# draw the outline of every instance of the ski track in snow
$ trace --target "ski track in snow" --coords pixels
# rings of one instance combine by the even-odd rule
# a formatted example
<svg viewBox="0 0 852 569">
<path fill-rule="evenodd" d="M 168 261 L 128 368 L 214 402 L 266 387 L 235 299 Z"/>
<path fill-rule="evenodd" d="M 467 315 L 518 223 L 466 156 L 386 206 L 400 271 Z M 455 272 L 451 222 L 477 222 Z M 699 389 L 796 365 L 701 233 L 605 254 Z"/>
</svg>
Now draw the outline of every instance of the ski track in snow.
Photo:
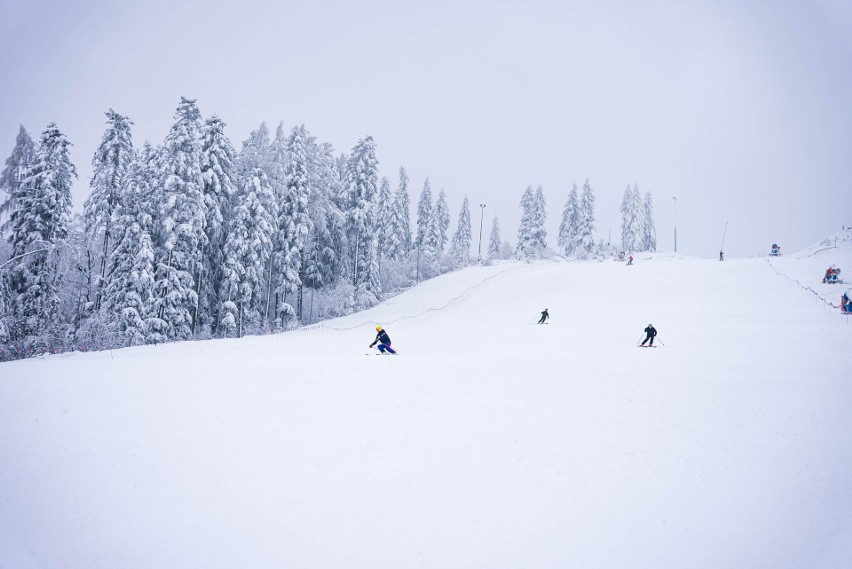
<svg viewBox="0 0 852 569">
<path fill-rule="evenodd" d="M 842 317 L 792 281 L 810 284 L 829 300 L 849 285 L 821 285 L 821 277 L 829 263 L 852 271 L 852 247 L 844 247 L 770 260 L 780 277 L 762 259 L 702 260 L 663 254 L 637 254 L 634 267 L 614 262 L 548 262 L 474 267 L 428 281 L 368 311 L 278 336 L 148 346 L 107 352 L 51 356 L 0 365 L 0 568 L 300 567 L 477 567 L 832 568 L 852 566 L 852 317 Z M 374 336 L 373 321 L 385 325 L 400 356 L 363 357 Z M 665 345 L 649 351 L 634 348 L 650 321 Z M 552 316 L 547 327 L 535 324 L 545 306 Z"/>
</svg>

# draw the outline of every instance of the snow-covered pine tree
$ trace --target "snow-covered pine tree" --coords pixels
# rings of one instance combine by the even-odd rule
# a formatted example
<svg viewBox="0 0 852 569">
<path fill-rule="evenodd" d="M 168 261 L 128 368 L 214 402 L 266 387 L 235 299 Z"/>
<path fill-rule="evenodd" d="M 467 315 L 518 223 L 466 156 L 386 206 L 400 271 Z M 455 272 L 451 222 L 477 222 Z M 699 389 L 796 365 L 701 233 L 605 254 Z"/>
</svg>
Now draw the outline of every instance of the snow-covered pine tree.
<svg viewBox="0 0 852 569">
<path fill-rule="evenodd" d="M 495 216 L 492 224 L 487 252 L 487 259 L 492 260 L 500 258 L 500 254 L 502 245 L 502 241 L 499 221 L 498 217 Z"/>
<path fill-rule="evenodd" d="M 420 248 L 420 254 L 429 257 L 434 256 L 434 250 L 430 249 L 429 227 L 432 222 L 433 216 L 433 203 L 430 183 L 428 178 L 425 179 L 423 188 L 419 197 L 417 212 L 417 227 L 415 241 L 415 245 Z"/>
<path fill-rule="evenodd" d="M 93 284 L 95 299 L 94 311 L 100 310 L 103 287 L 105 286 L 106 272 L 114 239 L 111 232 L 113 218 L 122 192 L 127 182 L 127 177 L 134 155 L 131 132 L 132 121 L 110 108 L 106 113 L 108 126 L 92 159 L 93 175 L 91 183 L 91 193 L 84 204 L 84 215 L 89 243 L 99 245 L 98 249 L 92 252 L 95 257 L 98 271 Z"/>
<path fill-rule="evenodd" d="M 396 216 L 396 227 L 395 232 L 400 243 L 400 249 L 397 255 L 400 257 L 412 249 L 412 239 L 410 217 L 410 198 L 408 188 L 409 179 L 404 168 L 400 166 L 399 175 L 399 184 L 394 197 L 394 208 Z"/>
<path fill-rule="evenodd" d="M 442 255 L 446 247 L 448 240 L 448 230 L 450 223 L 450 214 L 445 191 L 442 188 L 435 203 L 434 214 L 435 223 L 434 228 L 435 234 L 434 241 L 436 245 L 437 257 Z"/>
<path fill-rule="evenodd" d="M 16 210 L 15 201 L 15 196 L 19 194 L 21 186 L 28 170 L 35 158 L 35 144 L 26 129 L 20 125 L 13 150 L 5 162 L 5 166 L 0 175 L 0 238 L 11 230 L 11 213 Z"/>
<path fill-rule="evenodd" d="M 621 206 L 622 222 L 621 226 L 622 236 L 622 250 L 626 252 L 634 252 L 640 250 L 641 246 L 642 228 L 642 222 L 643 214 L 641 210 L 641 202 L 638 196 L 638 192 L 629 185 L 628 185 L 624 192 Z"/>
<path fill-rule="evenodd" d="M 268 127 L 264 121 L 258 128 L 250 133 L 248 138 L 242 143 L 242 147 L 237 160 L 238 178 L 243 180 L 251 176 L 254 168 L 263 168 L 268 177 L 269 171 L 269 158 L 272 153 Z"/>
<path fill-rule="evenodd" d="M 307 240 L 310 247 L 308 256 L 310 269 L 306 272 L 306 285 L 316 289 L 324 285 L 332 285 L 338 272 L 337 266 L 344 239 L 343 216 L 337 205 L 336 197 L 340 192 L 340 185 L 335 170 L 334 150 L 330 144 L 324 143 L 316 145 L 309 136 L 308 152 L 310 168 L 310 179 L 311 197 L 309 201 L 309 215 L 312 221 L 313 233 Z"/>
<path fill-rule="evenodd" d="M 546 209 L 546 201 L 543 192 L 543 187 L 539 185 L 533 197 L 530 225 L 530 235 L 528 243 L 530 253 L 533 258 L 542 258 L 546 251 L 547 246 L 546 239 L 547 234 L 545 226 L 547 216 Z"/>
<path fill-rule="evenodd" d="M 224 265 L 222 289 L 222 299 L 220 333 L 226 336 L 242 336 L 248 331 L 257 331 L 263 323 L 270 301 L 267 283 L 269 262 L 271 258 L 276 215 L 274 195 L 266 173 L 259 167 L 255 167 L 245 178 L 243 185 L 233 196 L 224 253 Z"/>
<path fill-rule="evenodd" d="M 532 186 L 528 186 L 524 192 L 519 205 L 522 209 L 522 213 L 518 231 L 518 240 L 515 253 L 518 259 L 528 259 L 533 256 L 531 243 L 533 228 L 533 220 L 535 204 L 535 195 L 532 189 Z"/>
<path fill-rule="evenodd" d="M 581 258 L 585 258 L 593 253 L 595 249 L 594 230 L 595 232 L 595 197 L 588 179 L 584 183 L 580 200 L 580 205 L 577 240 L 577 249 Z"/>
<path fill-rule="evenodd" d="M 285 326 L 294 314 L 298 318 L 301 312 L 302 268 L 303 254 L 308 236 L 312 230 L 312 224 L 308 209 L 308 204 L 311 192 L 308 168 L 307 145 L 304 128 L 294 127 L 287 142 L 287 156 L 284 174 L 285 188 L 279 207 L 276 237 L 275 269 L 276 315 L 276 325 Z M 291 294 L 298 295 L 293 299 L 287 298 Z"/>
<path fill-rule="evenodd" d="M 387 177 L 382 177 L 380 184 L 377 207 L 376 226 L 375 234 L 377 235 L 379 259 L 380 264 L 383 259 L 389 260 L 393 254 L 392 246 L 395 245 L 394 239 L 391 235 L 394 223 L 394 205 L 390 187 L 390 183 Z"/>
<path fill-rule="evenodd" d="M 206 215 L 203 191 L 200 114 L 194 101 L 182 97 L 175 115 L 175 122 L 165 140 L 160 156 L 160 186 L 162 194 L 158 214 L 158 240 L 155 252 L 156 274 L 156 315 L 167 323 L 169 338 L 186 339 L 192 334 L 197 315 L 198 295 L 196 288 L 200 272 L 202 248 L 207 246 L 204 228 Z"/>
<path fill-rule="evenodd" d="M 165 322 L 156 318 L 151 312 L 153 308 L 154 278 L 154 252 L 151 234 L 153 224 L 148 202 L 154 173 L 148 170 L 154 151 L 147 142 L 139 155 L 130 165 L 123 190 L 118 194 L 112 230 L 116 240 L 116 246 L 110 258 L 108 273 L 110 277 L 104 288 L 103 312 L 122 339 L 123 345 L 136 345 L 161 342 L 167 339 L 164 333 Z"/>
<path fill-rule="evenodd" d="M 643 249 L 647 251 L 656 251 L 656 232 L 653 214 L 653 199 L 650 192 L 646 192 L 643 203 L 643 232 L 642 239 Z"/>
<path fill-rule="evenodd" d="M 347 167 L 347 186 L 350 206 L 346 212 L 350 255 L 353 260 L 352 275 L 352 282 L 357 287 L 363 286 L 367 292 L 377 295 L 381 293 L 378 279 L 375 231 L 375 222 L 378 194 L 378 162 L 375 155 L 375 144 L 371 136 L 367 136 L 354 147 Z"/>
<path fill-rule="evenodd" d="M 563 255 L 568 256 L 572 254 L 577 244 L 577 239 L 579 219 L 579 202 L 577 185 L 574 183 L 564 206 L 562 219 L 559 230 L 558 244 Z"/>
<path fill-rule="evenodd" d="M 468 196 L 465 196 L 459 215 L 457 228 L 452 240 L 451 251 L 451 255 L 458 261 L 462 263 L 468 263 L 471 242 L 472 238 L 471 233 L 471 222 Z"/>
<path fill-rule="evenodd" d="M 221 298 L 221 285 L 223 281 L 224 247 L 227 236 L 227 221 L 230 214 L 230 205 L 232 197 L 236 190 L 237 178 L 236 153 L 228 137 L 224 134 L 225 122 L 215 115 L 204 121 L 201 148 L 201 163 L 205 209 L 205 232 L 207 240 L 200 273 L 199 293 L 199 324 L 203 330 L 215 332 L 218 327 Z"/>
<path fill-rule="evenodd" d="M 8 276 L 12 302 L 12 315 L 11 338 L 17 340 L 35 336 L 58 327 L 59 290 L 62 276 L 57 270 L 57 248 L 67 236 L 71 209 L 71 182 L 78 175 L 69 157 L 70 142 L 54 123 L 50 123 L 43 132 L 33 160 L 14 196 L 16 210 L 12 211 L 10 240 L 14 262 Z"/>
</svg>

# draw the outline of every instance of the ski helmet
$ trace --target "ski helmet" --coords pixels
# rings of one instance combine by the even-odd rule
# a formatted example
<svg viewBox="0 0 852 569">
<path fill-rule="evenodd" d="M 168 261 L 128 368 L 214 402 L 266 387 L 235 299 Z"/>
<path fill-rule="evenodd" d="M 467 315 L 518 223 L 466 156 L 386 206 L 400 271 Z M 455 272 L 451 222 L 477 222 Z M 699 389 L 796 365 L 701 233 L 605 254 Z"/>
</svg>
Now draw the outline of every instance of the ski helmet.
<svg viewBox="0 0 852 569">
<path fill-rule="evenodd" d="M 374 328 L 378 331 L 381 331 L 382 330 L 382 326 L 378 325 Z"/>
</svg>

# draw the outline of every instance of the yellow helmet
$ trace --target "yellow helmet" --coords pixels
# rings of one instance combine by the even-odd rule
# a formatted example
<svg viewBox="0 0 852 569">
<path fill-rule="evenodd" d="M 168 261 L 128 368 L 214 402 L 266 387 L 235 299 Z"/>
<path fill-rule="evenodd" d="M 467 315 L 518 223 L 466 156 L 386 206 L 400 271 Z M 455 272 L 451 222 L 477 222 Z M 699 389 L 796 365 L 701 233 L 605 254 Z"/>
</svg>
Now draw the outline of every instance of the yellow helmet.
<svg viewBox="0 0 852 569">
<path fill-rule="evenodd" d="M 382 330 L 382 326 L 378 325 L 374 328 L 378 331 L 381 331 Z"/>
</svg>

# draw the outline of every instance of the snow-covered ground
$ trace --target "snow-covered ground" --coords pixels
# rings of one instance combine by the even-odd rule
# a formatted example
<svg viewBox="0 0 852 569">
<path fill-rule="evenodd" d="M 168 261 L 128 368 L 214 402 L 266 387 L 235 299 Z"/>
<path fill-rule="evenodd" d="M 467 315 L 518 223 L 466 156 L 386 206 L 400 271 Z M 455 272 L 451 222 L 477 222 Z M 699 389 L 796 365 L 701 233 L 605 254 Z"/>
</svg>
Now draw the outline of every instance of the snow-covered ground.
<svg viewBox="0 0 852 569">
<path fill-rule="evenodd" d="M 794 281 L 820 289 L 824 268 L 833 263 L 852 274 L 852 244 L 842 242 L 831 250 L 766 259 L 701 260 L 662 254 L 637 256 L 635 267 L 613 262 L 551 262 L 474 267 L 427 282 L 369 311 L 279 336 L 200 342 L 51 357 L 0 364 L 0 566 L 4 568 L 441 568 L 852 568 L 852 322 Z M 375 357 L 368 349 L 375 321 L 385 326 L 401 355 Z M 649 321 L 657 327 L 663 347 L 638 350 L 636 342 Z M 545 306 L 553 317 L 546 326 L 534 323 Z M 845 284 L 823 292 L 835 305 Z"/>
</svg>

